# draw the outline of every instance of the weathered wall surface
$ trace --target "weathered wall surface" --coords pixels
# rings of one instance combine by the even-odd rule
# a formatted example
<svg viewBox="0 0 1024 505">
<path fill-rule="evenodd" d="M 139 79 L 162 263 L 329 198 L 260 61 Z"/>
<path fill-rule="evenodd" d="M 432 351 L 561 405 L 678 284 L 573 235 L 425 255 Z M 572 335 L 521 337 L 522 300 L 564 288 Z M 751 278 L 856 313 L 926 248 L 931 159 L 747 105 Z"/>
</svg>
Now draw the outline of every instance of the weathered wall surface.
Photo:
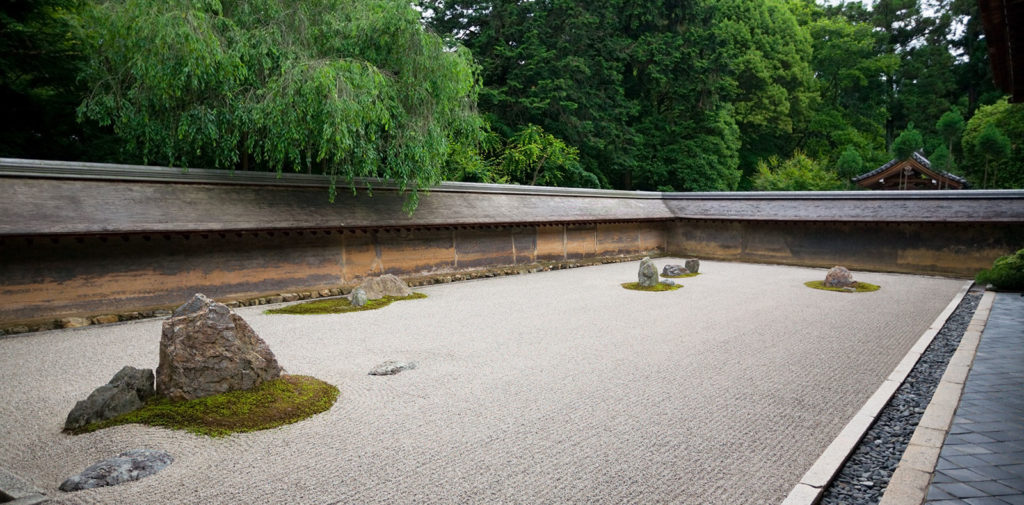
<svg viewBox="0 0 1024 505">
<path fill-rule="evenodd" d="M 508 267 L 526 267 L 577 260 L 657 254 L 665 249 L 665 223 L 659 222 L 622 224 L 463 227 L 437 229 L 200 233 L 73 237 L 10 237 L 0 239 L 0 329 L 67 317 L 125 313 L 174 306 L 198 291 L 220 300 L 240 300 L 269 295 L 357 285 L 363 277 L 388 273 L 411 279 Z"/>
<path fill-rule="evenodd" d="M 402 210 L 402 195 L 381 181 L 357 181 L 356 186 L 374 184 L 373 198 L 341 189 L 336 202 L 328 203 L 324 177 L 216 171 L 4 159 L 0 157 L 0 330 L 65 318 L 171 308 L 198 291 L 221 300 L 242 300 L 286 293 L 310 293 L 356 285 L 363 276 L 392 273 L 414 281 L 471 275 L 664 254 L 704 258 L 828 267 L 839 263 L 856 270 L 873 270 L 971 277 L 997 257 L 1024 247 L 1024 191 L 966 191 L 778 193 L 655 193 L 446 183 L 430 190 L 412 216 Z"/>
<path fill-rule="evenodd" d="M 711 259 L 821 267 L 841 265 L 851 269 L 938 275 L 971 278 L 981 269 L 990 267 L 994 259 L 1024 247 L 1024 223 L 921 223 L 730 221 L 702 220 L 679 220 L 668 228 L 667 249 L 672 254 Z"/>
</svg>

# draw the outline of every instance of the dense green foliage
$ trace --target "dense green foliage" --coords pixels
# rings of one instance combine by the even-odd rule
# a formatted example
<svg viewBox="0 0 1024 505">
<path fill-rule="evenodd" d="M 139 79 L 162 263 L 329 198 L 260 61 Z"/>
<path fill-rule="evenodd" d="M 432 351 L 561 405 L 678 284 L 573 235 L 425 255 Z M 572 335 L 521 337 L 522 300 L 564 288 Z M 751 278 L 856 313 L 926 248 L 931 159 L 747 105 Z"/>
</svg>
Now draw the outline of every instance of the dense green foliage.
<svg viewBox="0 0 1024 505">
<path fill-rule="evenodd" d="M 765 161 L 760 162 L 753 177 L 753 189 L 761 191 L 823 191 L 843 189 L 846 184 L 838 178 L 835 171 L 827 170 L 798 150 L 790 159 L 782 160 L 774 156 Z"/>
<path fill-rule="evenodd" d="M 394 301 L 418 299 L 427 298 L 424 293 L 414 293 L 405 297 L 385 296 L 381 298 L 368 300 L 366 304 L 359 306 L 353 306 L 348 298 L 332 298 L 305 302 L 265 311 L 266 314 L 314 315 L 319 314 L 332 314 L 374 310 L 390 305 Z"/>
<path fill-rule="evenodd" d="M 421 29 L 419 14 L 402 0 L 347 1 L 337 0 L 306 0 L 299 2 L 276 0 L 101 0 L 91 4 L 80 18 L 86 60 L 81 76 L 91 89 L 78 110 L 82 118 L 111 126 L 131 156 L 147 163 L 187 166 L 307 171 L 328 174 L 330 178 L 389 177 L 412 190 L 413 204 L 417 190 L 440 182 L 449 142 L 470 135 L 480 126 L 474 110 L 476 80 L 470 56 L 463 50 L 447 51 L 440 38 Z"/>
<path fill-rule="evenodd" d="M 992 105 L 979 108 L 977 112 L 968 122 L 963 132 L 962 141 L 962 148 L 965 155 L 961 166 L 975 186 L 981 188 L 1024 188 L 1024 127 L 1024 103 L 1010 104 L 1003 100 Z"/>
<path fill-rule="evenodd" d="M 1024 291 L 1024 249 L 1018 251 L 1014 254 L 1006 255 L 995 260 L 991 269 L 982 270 L 976 277 L 976 282 L 983 284 L 991 284 L 1000 290 L 1015 291 Z"/>
<path fill-rule="evenodd" d="M 74 432 L 79 434 L 92 432 L 104 428 L 126 424 L 143 424 L 187 431 L 197 434 L 217 437 L 229 435 L 233 433 L 263 430 L 297 422 L 330 409 L 336 401 L 339 391 L 337 387 L 312 377 L 293 375 L 285 375 L 278 379 L 265 382 L 251 390 L 235 391 L 189 400 L 175 401 L 162 397 L 156 396 L 148 400 L 142 408 L 111 419 L 92 423 Z"/>
<path fill-rule="evenodd" d="M 328 176 L 332 183 L 347 184 L 355 176 L 394 178 L 410 193 L 409 205 L 415 205 L 417 192 L 442 180 L 682 191 L 815 188 L 845 189 L 848 179 L 916 149 L 929 155 L 935 168 L 966 174 L 975 187 L 1024 187 L 1024 124 L 1020 105 L 1007 105 L 992 85 L 985 40 L 975 0 L 907 0 L 818 4 L 815 0 L 674 0 L 586 2 L 582 0 L 416 0 L 416 9 L 405 0 L 300 0 L 14 0 L 0 14 L 0 93 L 10 117 L 0 128 L 0 155 L 268 171 L 298 170 Z"/>
</svg>

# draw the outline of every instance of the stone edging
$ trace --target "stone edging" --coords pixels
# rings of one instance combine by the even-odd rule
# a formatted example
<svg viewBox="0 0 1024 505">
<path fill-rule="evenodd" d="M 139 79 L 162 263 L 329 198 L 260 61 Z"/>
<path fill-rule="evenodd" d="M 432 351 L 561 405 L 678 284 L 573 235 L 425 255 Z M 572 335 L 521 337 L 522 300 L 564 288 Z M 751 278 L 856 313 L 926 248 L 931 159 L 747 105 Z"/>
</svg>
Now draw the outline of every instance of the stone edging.
<svg viewBox="0 0 1024 505">
<path fill-rule="evenodd" d="M 982 298 L 955 353 L 952 357 L 892 477 L 879 505 L 919 505 L 924 502 L 944 441 L 951 427 L 953 418 L 957 408 L 994 300 L 995 292 L 987 291 Z"/>
<path fill-rule="evenodd" d="M 37 505 L 50 501 L 42 491 L 27 483 L 18 477 L 0 468 L 0 501 L 6 505 Z"/>
<path fill-rule="evenodd" d="M 968 280 L 923 334 L 891 373 L 842 430 L 788 494 L 781 505 L 812 505 L 818 502 L 824 490 L 857 446 L 878 415 L 912 370 L 923 353 L 955 310 L 974 282 Z M 987 318 L 987 307 L 984 312 Z M 949 366 L 953 366 L 952 359 Z M 979 306 L 978 311 L 983 309 Z"/>
</svg>

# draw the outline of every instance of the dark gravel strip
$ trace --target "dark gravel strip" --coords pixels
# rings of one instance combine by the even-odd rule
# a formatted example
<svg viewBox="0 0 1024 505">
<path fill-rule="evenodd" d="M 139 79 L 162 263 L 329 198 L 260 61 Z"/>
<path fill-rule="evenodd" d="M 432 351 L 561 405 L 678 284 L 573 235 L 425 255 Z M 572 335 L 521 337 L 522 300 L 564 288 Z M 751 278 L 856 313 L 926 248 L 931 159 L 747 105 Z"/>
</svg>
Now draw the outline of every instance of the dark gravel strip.
<svg viewBox="0 0 1024 505">
<path fill-rule="evenodd" d="M 949 360 L 956 350 L 981 298 L 981 293 L 970 292 L 964 298 L 925 351 L 916 365 L 880 414 L 831 484 L 826 488 L 820 503 L 824 505 L 873 505 L 879 502 L 945 370 Z"/>
</svg>

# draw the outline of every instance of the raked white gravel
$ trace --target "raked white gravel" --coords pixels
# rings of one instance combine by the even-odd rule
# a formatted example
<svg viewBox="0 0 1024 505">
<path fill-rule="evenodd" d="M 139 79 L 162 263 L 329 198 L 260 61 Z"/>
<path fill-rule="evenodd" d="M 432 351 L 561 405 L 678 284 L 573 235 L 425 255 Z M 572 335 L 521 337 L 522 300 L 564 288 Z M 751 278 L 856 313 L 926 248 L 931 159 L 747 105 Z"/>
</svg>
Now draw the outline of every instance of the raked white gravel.
<svg viewBox="0 0 1024 505">
<path fill-rule="evenodd" d="M 808 289 L 802 282 L 824 278 L 824 269 L 704 261 L 699 277 L 681 280 L 684 289 L 659 293 L 627 291 L 618 284 L 636 280 L 638 261 L 416 288 L 428 299 L 398 302 L 381 310 L 325 316 L 264 315 L 265 306 L 237 310 L 268 343 L 288 373 L 312 375 L 337 385 L 342 393 L 331 411 L 283 428 L 216 439 L 143 426 L 123 426 L 77 437 L 60 433 L 69 409 L 125 365 L 156 368 L 161 320 L 54 331 L 0 339 L 0 466 L 44 490 L 58 504 L 180 504 L 589 503 L 778 504 L 963 285 L 963 280 L 854 271 L 855 278 L 883 286 L 875 293 L 845 294 Z M 170 451 L 176 461 L 161 473 L 127 485 L 70 493 L 56 490 L 61 481 L 97 461 L 137 447 Z M 388 359 L 417 362 L 416 369 L 385 377 L 366 375 L 371 368 Z M 658 258 L 657 267 L 679 260 Z"/>
</svg>

